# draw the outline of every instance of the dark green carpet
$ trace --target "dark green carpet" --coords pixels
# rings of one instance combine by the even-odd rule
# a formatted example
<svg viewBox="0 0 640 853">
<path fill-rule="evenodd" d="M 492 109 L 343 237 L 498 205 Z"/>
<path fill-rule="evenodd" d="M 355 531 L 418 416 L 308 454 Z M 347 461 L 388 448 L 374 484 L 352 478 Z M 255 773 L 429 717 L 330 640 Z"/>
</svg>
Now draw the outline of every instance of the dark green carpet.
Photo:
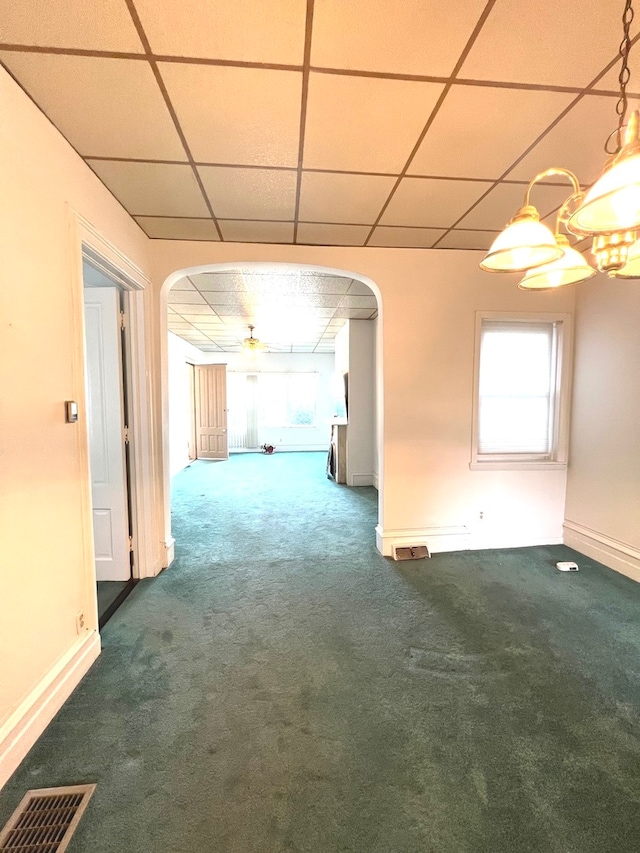
<svg viewBox="0 0 640 853">
<path fill-rule="evenodd" d="M 236 455 L 227 463 L 196 463 L 173 480 L 177 562 L 156 580 L 141 582 L 105 628 L 103 655 L 0 796 L 0 819 L 4 821 L 27 787 L 98 781 L 97 790 L 69 851 L 130 853 L 339 853 L 629 853 L 640 850 L 639 625 L 640 586 L 562 546 L 438 555 L 431 560 L 399 565 L 380 557 L 374 549 L 375 490 L 345 488 L 325 479 L 323 454 Z M 553 566 L 557 559 L 578 559 L 581 572 L 563 576 Z"/>
</svg>

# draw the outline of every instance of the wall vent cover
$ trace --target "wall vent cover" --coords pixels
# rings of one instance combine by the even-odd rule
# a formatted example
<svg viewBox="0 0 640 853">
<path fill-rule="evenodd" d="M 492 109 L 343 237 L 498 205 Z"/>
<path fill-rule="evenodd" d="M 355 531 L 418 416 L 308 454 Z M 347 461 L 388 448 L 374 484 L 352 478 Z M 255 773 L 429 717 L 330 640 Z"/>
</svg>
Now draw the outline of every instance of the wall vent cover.
<svg viewBox="0 0 640 853">
<path fill-rule="evenodd" d="M 65 851 L 91 796 L 95 790 L 96 784 L 31 790 L 27 792 L 0 834 L 0 851 L 13 851 L 17 853 L 61 853 Z"/>
<path fill-rule="evenodd" d="M 430 558 L 430 553 L 428 547 L 425 545 L 416 545 L 412 546 L 393 546 L 393 559 L 398 561 Z"/>
</svg>

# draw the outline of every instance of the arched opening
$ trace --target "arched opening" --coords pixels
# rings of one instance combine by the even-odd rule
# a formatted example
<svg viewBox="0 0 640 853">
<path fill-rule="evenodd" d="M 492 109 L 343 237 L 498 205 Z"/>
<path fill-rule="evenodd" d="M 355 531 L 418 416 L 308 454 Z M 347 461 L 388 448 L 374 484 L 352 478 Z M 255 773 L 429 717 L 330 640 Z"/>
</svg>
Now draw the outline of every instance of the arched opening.
<svg viewBox="0 0 640 853">
<path fill-rule="evenodd" d="M 346 373 L 350 386 L 363 371 L 362 352 L 363 326 L 368 328 L 372 396 L 370 412 L 363 417 L 357 392 L 350 394 L 351 464 L 344 474 L 349 486 L 374 485 L 381 491 L 383 487 L 382 348 L 382 307 L 379 287 L 367 277 L 353 271 L 316 265 L 239 262 L 205 265 L 176 271 L 166 279 L 161 291 L 160 312 L 162 379 L 164 507 L 165 537 L 170 557 L 173 540 L 171 530 L 171 476 L 181 465 L 173 459 L 169 381 L 169 334 L 199 350 L 199 364 L 228 364 L 235 392 L 246 378 L 253 375 L 264 388 L 282 385 L 282 377 L 269 376 L 268 365 L 285 356 L 302 363 L 312 354 L 323 356 L 324 371 L 329 360 L 343 384 Z M 237 416 L 230 437 L 231 451 L 241 453 L 259 449 L 263 441 L 283 450 L 305 449 L 299 438 L 304 429 L 297 430 L 298 444 L 286 439 L 296 432 L 296 424 L 287 424 L 284 430 L 270 431 L 268 418 L 248 435 L 239 435 Z M 316 423 L 297 425 L 307 429 L 306 443 L 314 427 L 312 449 L 323 452 L 326 460 L 332 437 L 331 416 L 348 414 L 332 408 L 329 418 L 325 409 Z M 241 342 L 252 335 L 249 325 L 265 350 L 251 363 Z M 366 446 L 367 441 L 371 443 L 372 464 L 370 473 L 358 471 L 358 448 Z M 287 372 L 281 359 L 276 373 Z M 297 377 L 298 388 L 305 384 L 301 376 Z M 336 358 L 336 334 L 340 352 Z"/>
</svg>

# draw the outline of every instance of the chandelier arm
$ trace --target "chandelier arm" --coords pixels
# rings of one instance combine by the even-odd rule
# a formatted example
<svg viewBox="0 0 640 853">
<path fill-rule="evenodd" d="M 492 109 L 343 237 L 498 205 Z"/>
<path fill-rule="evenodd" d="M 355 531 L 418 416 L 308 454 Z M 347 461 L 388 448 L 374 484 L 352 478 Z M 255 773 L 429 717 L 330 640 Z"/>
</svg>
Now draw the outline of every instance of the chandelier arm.
<svg viewBox="0 0 640 853">
<path fill-rule="evenodd" d="M 539 173 L 529 182 L 525 195 L 525 206 L 530 205 L 530 194 L 533 187 L 536 183 L 548 177 L 559 175 L 566 177 L 570 182 L 574 190 L 574 195 L 581 195 L 581 189 L 577 177 L 570 171 L 560 167 L 551 167 Z"/>
</svg>

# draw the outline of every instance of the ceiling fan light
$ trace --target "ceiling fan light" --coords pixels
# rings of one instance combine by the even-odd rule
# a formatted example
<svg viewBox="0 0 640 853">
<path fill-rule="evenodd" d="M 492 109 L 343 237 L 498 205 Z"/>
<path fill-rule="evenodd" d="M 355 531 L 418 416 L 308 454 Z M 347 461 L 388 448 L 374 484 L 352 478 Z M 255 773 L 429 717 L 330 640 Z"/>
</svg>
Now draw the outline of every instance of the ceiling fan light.
<svg viewBox="0 0 640 853">
<path fill-rule="evenodd" d="M 519 289 L 526 290 L 550 290 L 584 281 L 596 275 L 596 271 L 589 265 L 580 252 L 570 246 L 567 238 L 558 234 L 557 243 L 563 251 L 562 257 L 552 262 L 529 270 L 518 284 Z"/>
<path fill-rule="evenodd" d="M 535 207 L 528 205 L 519 210 L 517 214 L 493 242 L 487 254 L 480 263 L 481 269 L 492 272 L 523 272 L 531 268 L 552 262 L 562 256 L 562 249 L 558 246 L 551 230 L 539 220 L 539 215 Z"/>
<path fill-rule="evenodd" d="M 639 127 L 640 113 L 633 111 L 626 129 L 624 145 L 586 195 L 583 202 L 569 219 L 568 226 L 571 231 L 580 235 L 594 235 L 611 234 L 618 231 L 629 231 L 640 227 L 640 144 Z"/>
</svg>

